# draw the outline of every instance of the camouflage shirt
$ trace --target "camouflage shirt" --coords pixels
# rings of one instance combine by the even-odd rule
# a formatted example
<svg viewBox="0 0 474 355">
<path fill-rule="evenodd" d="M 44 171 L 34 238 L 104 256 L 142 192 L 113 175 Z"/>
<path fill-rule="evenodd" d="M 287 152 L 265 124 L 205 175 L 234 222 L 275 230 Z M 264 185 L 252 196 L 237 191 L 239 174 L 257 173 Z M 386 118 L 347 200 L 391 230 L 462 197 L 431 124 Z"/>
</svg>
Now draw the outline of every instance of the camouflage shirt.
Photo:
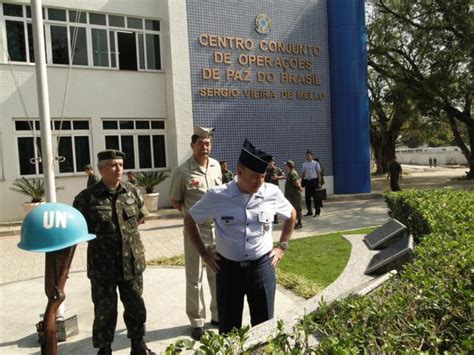
<svg viewBox="0 0 474 355">
<path fill-rule="evenodd" d="M 95 184 L 100 181 L 100 179 L 97 175 L 93 174 L 92 174 L 88 176 L 87 185 L 87 187 L 89 187 Z"/>
<path fill-rule="evenodd" d="M 87 274 L 89 278 L 109 280 L 114 281 L 129 280 L 141 274 L 145 268 L 144 248 L 138 230 L 139 222 L 148 212 L 143 203 L 143 199 L 138 189 L 129 183 L 121 182 L 116 190 L 108 190 L 102 181 L 84 190 L 76 196 L 73 206 L 81 212 L 86 219 L 89 232 L 96 235 L 96 239 L 90 241 L 88 245 L 87 262 Z"/>
<path fill-rule="evenodd" d="M 233 178 L 233 175 L 232 171 L 228 170 L 222 173 L 222 183 L 226 183 L 230 182 Z"/>
</svg>

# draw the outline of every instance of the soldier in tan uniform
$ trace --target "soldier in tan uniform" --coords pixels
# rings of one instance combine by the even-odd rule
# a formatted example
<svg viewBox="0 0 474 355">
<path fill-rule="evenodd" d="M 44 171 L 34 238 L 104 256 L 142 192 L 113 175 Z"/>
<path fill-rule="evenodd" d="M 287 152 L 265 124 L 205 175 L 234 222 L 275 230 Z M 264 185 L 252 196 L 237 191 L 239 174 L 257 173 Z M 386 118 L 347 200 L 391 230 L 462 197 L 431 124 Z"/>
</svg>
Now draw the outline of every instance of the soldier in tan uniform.
<svg viewBox="0 0 474 355">
<path fill-rule="evenodd" d="M 192 156 L 173 171 L 170 190 L 170 203 L 184 215 L 194 204 L 202 198 L 209 188 L 222 184 L 222 177 L 219 162 L 209 157 L 212 146 L 212 128 L 195 127 L 191 140 Z M 185 232 L 184 239 L 186 290 L 186 312 L 192 327 L 192 337 L 197 340 L 201 338 L 206 317 L 206 309 L 204 301 L 203 286 L 202 282 L 204 265 L 199 254 L 194 247 L 190 239 Z M 215 272 L 210 268 L 205 268 L 211 292 L 211 301 L 210 305 L 211 315 L 211 323 L 217 326 L 218 322 L 217 302 L 215 292 Z M 200 233 L 207 248 L 213 248 L 215 243 L 212 220 L 199 224 Z"/>
</svg>

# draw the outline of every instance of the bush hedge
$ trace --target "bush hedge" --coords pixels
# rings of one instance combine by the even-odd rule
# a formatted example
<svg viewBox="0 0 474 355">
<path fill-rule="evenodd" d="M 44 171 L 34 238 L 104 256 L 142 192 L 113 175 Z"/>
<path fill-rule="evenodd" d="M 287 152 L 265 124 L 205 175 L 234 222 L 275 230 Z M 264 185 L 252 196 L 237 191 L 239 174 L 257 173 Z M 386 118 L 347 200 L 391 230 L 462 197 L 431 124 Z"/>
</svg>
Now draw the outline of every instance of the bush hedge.
<svg viewBox="0 0 474 355">
<path fill-rule="evenodd" d="M 408 191 L 389 193 L 385 197 L 390 210 L 390 215 L 406 225 L 419 244 L 416 246 L 413 261 L 405 266 L 401 272 L 378 291 L 366 297 L 353 297 L 335 302 L 329 306 L 324 305 L 314 314 L 312 328 L 325 336 L 317 349 L 318 353 L 358 353 L 362 350 L 371 353 L 393 353 L 416 352 L 441 353 L 445 352 L 470 353 L 474 350 L 474 291 L 473 287 L 474 265 L 474 192 L 441 190 Z"/>
</svg>

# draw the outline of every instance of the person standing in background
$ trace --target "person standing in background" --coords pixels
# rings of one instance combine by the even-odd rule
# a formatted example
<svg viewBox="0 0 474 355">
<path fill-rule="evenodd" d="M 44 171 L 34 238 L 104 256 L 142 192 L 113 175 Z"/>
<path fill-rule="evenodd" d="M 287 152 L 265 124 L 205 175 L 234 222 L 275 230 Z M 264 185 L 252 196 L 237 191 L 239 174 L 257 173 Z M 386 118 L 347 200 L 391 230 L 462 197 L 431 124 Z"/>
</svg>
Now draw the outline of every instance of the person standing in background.
<svg viewBox="0 0 474 355">
<path fill-rule="evenodd" d="M 321 173 L 319 164 L 313 159 L 313 155 L 311 151 L 307 150 L 305 157 L 306 160 L 303 164 L 301 177 L 303 185 L 305 189 L 305 200 L 306 204 L 307 212 L 304 216 L 312 216 L 312 208 L 311 204 L 313 198 L 314 201 L 314 206 L 315 210 L 314 217 L 319 216 L 321 212 L 319 199 L 316 193 L 316 190 L 321 187 Z"/>
<path fill-rule="evenodd" d="M 88 177 L 87 184 L 86 186 L 89 187 L 100 181 L 100 178 L 96 175 L 94 173 L 93 166 L 92 168 L 91 164 L 88 164 L 84 166 L 84 171 Z"/>
<path fill-rule="evenodd" d="M 222 184 L 222 176 L 220 167 L 218 162 L 210 157 L 212 146 L 212 136 L 214 129 L 210 128 L 195 127 L 191 140 L 192 156 L 173 171 L 170 189 L 170 203 L 184 215 L 189 209 L 205 195 L 208 189 Z M 200 340 L 204 332 L 203 326 L 206 320 L 206 306 L 204 302 L 204 294 L 202 281 L 204 272 L 204 265 L 199 254 L 192 244 L 189 236 L 184 230 L 184 243 L 186 290 L 186 312 L 192 328 L 191 337 L 196 340 Z M 218 325 L 218 314 L 215 283 L 216 275 L 212 268 L 206 267 L 207 278 L 211 292 L 210 308 L 211 312 L 211 324 Z M 199 230 L 206 248 L 211 249 L 215 248 L 215 241 L 212 220 L 207 220 L 199 224 Z"/>
<path fill-rule="evenodd" d="M 284 168 L 286 173 L 285 193 L 285 197 L 292 205 L 296 212 L 297 216 L 297 221 L 295 225 L 294 229 L 298 229 L 302 228 L 302 210 L 301 206 L 302 198 L 302 188 L 299 181 L 299 176 L 294 168 L 295 164 L 291 159 L 285 162 Z"/>
<path fill-rule="evenodd" d="M 221 168 L 222 178 L 222 184 L 230 182 L 233 178 L 233 174 L 232 171 L 228 170 L 228 166 L 227 161 L 223 160 L 219 162 Z"/>
<path fill-rule="evenodd" d="M 388 170 L 387 179 L 390 179 L 390 186 L 392 191 L 401 191 L 401 189 L 398 182 L 400 178 L 401 180 L 402 178 L 402 168 L 396 157 L 395 156 L 391 162 L 390 162 Z"/>
<path fill-rule="evenodd" d="M 265 182 L 273 184 L 279 187 L 279 180 L 284 179 L 285 179 L 284 173 L 283 172 L 280 168 L 275 165 L 275 163 L 274 159 L 271 159 L 266 170 L 265 177 Z M 273 223 L 278 224 L 278 218 L 276 214 L 275 214 Z"/>
</svg>

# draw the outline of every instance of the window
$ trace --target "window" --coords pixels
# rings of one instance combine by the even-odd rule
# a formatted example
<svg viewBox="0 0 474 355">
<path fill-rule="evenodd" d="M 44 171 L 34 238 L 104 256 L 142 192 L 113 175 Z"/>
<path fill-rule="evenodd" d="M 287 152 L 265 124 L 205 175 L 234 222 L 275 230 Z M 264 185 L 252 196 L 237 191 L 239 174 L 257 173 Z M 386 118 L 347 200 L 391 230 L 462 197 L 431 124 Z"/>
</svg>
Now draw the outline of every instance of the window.
<svg viewBox="0 0 474 355">
<path fill-rule="evenodd" d="M 68 65 L 74 65 L 137 71 L 151 71 L 162 70 L 160 28 L 160 21 L 135 17 L 121 16 L 44 7 L 43 10 L 47 64 Z M 8 49 L 9 61 L 33 63 L 34 57 L 32 31 L 31 8 L 26 5 L 2 3 L 0 14 L 0 19 L 6 30 L 6 41 Z M 71 64 L 69 59 L 71 54 L 73 55 Z"/>
<path fill-rule="evenodd" d="M 118 149 L 124 152 L 127 158 L 124 161 L 124 169 L 154 169 L 167 167 L 165 136 L 165 120 L 147 120 L 143 119 L 125 120 L 118 120 L 104 119 L 102 122 L 104 132 L 106 149 Z"/>
<path fill-rule="evenodd" d="M 64 159 L 56 160 L 55 164 L 56 174 L 70 174 L 82 172 L 84 165 L 91 163 L 90 136 L 90 126 L 88 120 L 52 120 L 53 152 Z M 43 173 L 41 161 L 39 158 L 41 155 L 41 141 L 39 127 L 39 120 L 32 121 L 24 120 L 15 120 L 15 131 L 17 138 L 18 158 L 20 175 L 37 175 Z M 34 144 L 34 136 L 32 131 L 33 123 L 35 124 L 37 144 Z"/>
</svg>

